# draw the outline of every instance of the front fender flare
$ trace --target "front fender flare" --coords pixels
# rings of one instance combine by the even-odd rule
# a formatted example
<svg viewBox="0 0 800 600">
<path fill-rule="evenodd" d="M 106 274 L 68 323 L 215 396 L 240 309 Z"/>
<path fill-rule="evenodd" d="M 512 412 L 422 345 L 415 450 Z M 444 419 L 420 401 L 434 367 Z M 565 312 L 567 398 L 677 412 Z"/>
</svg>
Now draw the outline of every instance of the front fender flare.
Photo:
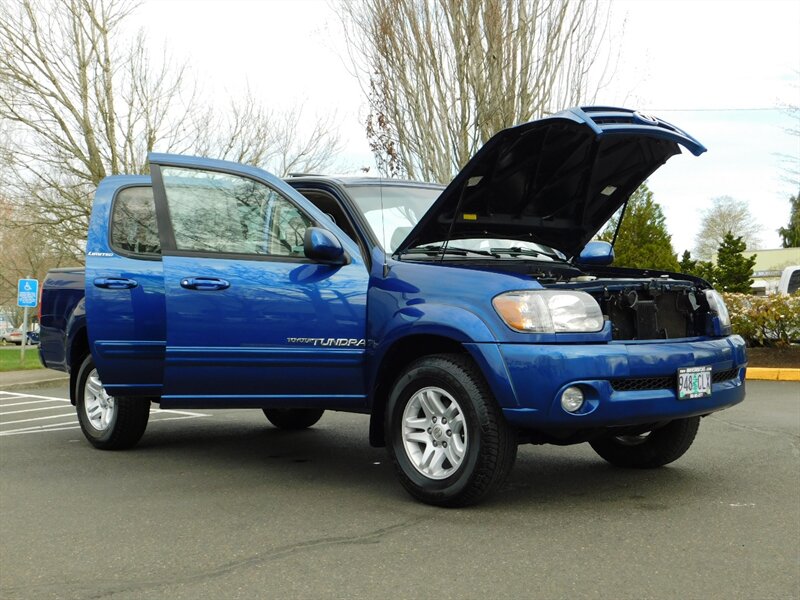
<svg viewBox="0 0 800 600">
<path fill-rule="evenodd" d="M 386 335 L 375 345 L 371 360 L 371 378 L 368 389 L 373 390 L 382 382 L 377 381 L 380 372 L 385 372 L 383 362 L 387 354 L 396 343 L 410 336 L 424 335 L 446 338 L 461 344 L 479 367 L 499 406 L 504 407 L 514 407 L 518 406 L 515 392 L 495 336 L 486 323 L 474 313 L 463 308 L 448 305 L 424 303 L 405 307 L 397 311 L 385 326 Z"/>
</svg>

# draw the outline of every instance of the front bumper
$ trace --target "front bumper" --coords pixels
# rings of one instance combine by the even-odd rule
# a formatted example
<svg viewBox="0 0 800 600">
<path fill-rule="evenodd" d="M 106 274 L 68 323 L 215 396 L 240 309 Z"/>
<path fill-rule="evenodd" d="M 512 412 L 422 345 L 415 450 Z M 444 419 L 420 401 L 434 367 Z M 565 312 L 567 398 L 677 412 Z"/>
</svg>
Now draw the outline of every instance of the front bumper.
<svg viewBox="0 0 800 600">
<path fill-rule="evenodd" d="M 604 344 L 545 345 L 499 344 L 499 352 L 503 357 L 517 406 L 503 405 L 504 416 L 512 424 L 523 429 L 577 429 L 634 425 L 706 414 L 732 406 L 743 400 L 745 395 L 746 350 L 741 336 L 729 336 L 725 338 L 658 342 L 615 342 Z M 712 395 L 706 398 L 678 400 L 676 389 L 678 368 L 712 365 L 712 373 L 721 375 L 712 386 Z M 587 400 L 577 413 L 569 413 L 561 408 L 560 397 L 565 387 L 579 385 Z M 641 378 L 653 378 L 647 381 L 651 389 L 620 391 L 621 383 Z"/>
</svg>

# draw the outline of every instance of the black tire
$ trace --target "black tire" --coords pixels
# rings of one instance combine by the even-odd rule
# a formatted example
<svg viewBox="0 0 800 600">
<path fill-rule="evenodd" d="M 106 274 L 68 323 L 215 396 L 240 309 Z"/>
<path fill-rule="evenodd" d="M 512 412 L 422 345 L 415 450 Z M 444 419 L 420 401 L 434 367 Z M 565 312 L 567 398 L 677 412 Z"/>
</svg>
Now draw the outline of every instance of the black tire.
<svg viewBox="0 0 800 600">
<path fill-rule="evenodd" d="M 94 363 L 90 355 L 84 359 L 78 374 L 75 393 L 77 414 L 80 426 L 87 440 L 96 448 L 106 450 L 116 450 L 125 449 L 135 446 L 142 436 L 148 423 L 151 399 L 135 397 L 102 397 L 105 402 L 111 400 L 113 405 L 106 409 L 109 416 L 101 425 L 87 413 L 87 405 L 90 412 L 96 405 L 98 396 L 93 392 L 99 382 L 103 394 L 102 386 L 97 375 Z"/>
<path fill-rule="evenodd" d="M 608 462 L 618 467 L 646 469 L 659 467 L 677 460 L 690 448 L 696 436 L 699 427 L 700 417 L 675 420 L 662 427 L 640 436 L 624 436 L 600 438 L 589 443 L 596 453 Z"/>
<path fill-rule="evenodd" d="M 262 409 L 266 417 L 276 428 L 287 430 L 300 430 L 308 428 L 312 426 L 318 422 L 324 413 L 324 409 Z"/>
<path fill-rule="evenodd" d="M 423 502 L 438 506 L 457 507 L 475 504 L 499 487 L 506 478 L 514 463 L 517 451 L 516 433 L 505 420 L 480 372 L 468 357 L 455 354 L 426 356 L 409 365 L 393 386 L 385 412 L 385 427 L 388 450 L 401 483 L 412 496 Z M 454 400 L 459 416 L 452 420 L 452 433 L 445 427 L 436 428 L 438 421 L 428 414 L 419 401 L 426 393 L 432 389 L 442 407 L 446 401 L 450 412 Z M 430 437 L 427 441 L 410 441 L 406 444 L 404 414 L 408 411 L 419 419 L 427 419 L 432 426 L 416 425 L 415 435 Z M 427 451 L 448 455 L 441 461 L 440 473 L 424 474 L 425 456 Z M 452 462 L 446 449 L 448 439 L 451 446 L 449 452 L 461 445 L 463 454 Z M 422 458 L 413 458 L 412 454 L 420 454 Z"/>
</svg>

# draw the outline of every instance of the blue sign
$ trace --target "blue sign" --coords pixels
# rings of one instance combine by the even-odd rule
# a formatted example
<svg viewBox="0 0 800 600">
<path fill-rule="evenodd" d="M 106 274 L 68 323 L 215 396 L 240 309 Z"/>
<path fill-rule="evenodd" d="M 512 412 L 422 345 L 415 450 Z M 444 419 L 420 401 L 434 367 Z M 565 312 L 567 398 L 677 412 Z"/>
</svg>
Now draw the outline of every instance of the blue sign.
<svg viewBox="0 0 800 600">
<path fill-rule="evenodd" d="M 38 302 L 38 290 L 39 282 L 35 279 L 20 279 L 18 282 L 18 290 L 17 305 L 20 307 L 25 307 L 32 308 L 37 306 Z"/>
</svg>

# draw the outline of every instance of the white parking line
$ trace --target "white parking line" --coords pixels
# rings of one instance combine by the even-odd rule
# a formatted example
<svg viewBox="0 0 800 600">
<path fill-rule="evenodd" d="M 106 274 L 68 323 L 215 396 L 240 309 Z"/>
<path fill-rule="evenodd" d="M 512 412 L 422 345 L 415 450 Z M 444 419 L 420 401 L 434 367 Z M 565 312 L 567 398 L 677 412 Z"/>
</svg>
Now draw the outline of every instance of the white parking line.
<svg viewBox="0 0 800 600">
<path fill-rule="evenodd" d="M 8 404 L 0 403 L 0 408 L 5 408 L 25 405 L 46 403 L 55 401 L 59 401 L 63 403 L 69 403 L 70 401 L 66 399 L 55 398 L 47 400 L 33 400 L 21 402 L 9 403 Z M 15 400 L 18 398 L 10 398 Z"/>
<path fill-rule="evenodd" d="M 38 433 L 43 433 L 55 431 L 59 431 L 75 429 L 79 429 L 80 425 L 70 425 L 68 426 L 49 428 L 39 428 L 33 429 L 29 428 L 5 431 L 0 433 L 0 437 Z"/>
<path fill-rule="evenodd" d="M 15 429 L 10 431 L 25 433 L 27 431 L 41 430 L 45 430 L 58 427 L 69 426 L 73 426 L 78 427 L 73 420 L 60 423 L 49 424 L 45 425 L 40 425 L 29 427 Z"/>
<path fill-rule="evenodd" d="M 0 422 L 0 425 L 4 426 L 7 425 L 21 423 L 59 418 L 63 418 L 72 412 L 67 414 L 53 415 L 41 417 L 35 417 L 27 419 Z"/>
<path fill-rule="evenodd" d="M 62 405 L 56 405 L 54 406 L 42 407 L 11 411 L 0 412 L 0 417 L 7 415 L 39 411 L 58 409 L 62 409 L 65 407 Z"/>
<path fill-rule="evenodd" d="M 33 398 L 47 400 L 52 400 L 65 401 L 65 398 L 56 397 L 52 397 L 30 394 L 22 394 L 14 392 L 0 391 L 0 397 L 5 396 L 16 398 Z"/>
<path fill-rule="evenodd" d="M 11 421 L 0 421 L 0 428 L 9 425 L 16 425 L 60 418 L 69 420 L 56 423 L 43 424 L 43 423 L 10 429 L 0 430 L 0 437 L 6 436 L 78 429 L 77 416 L 70 404 L 69 399 L 11 392 L 0 391 L 0 400 L 12 400 L 16 402 L 4 404 L 0 401 L 0 410 L 14 406 L 22 406 L 47 403 L 59 403 L 53 406 L 30 408 L 4 412 L 0 412 L 0 417 L 7 415 L 40 411 L 69 408 L 69 412 L 46 416 L 25 418 Z M 209 414 L 152 407 L 150 411 L 150 424 L 164 421 L 182 420 L 210 416 Z M 69 406 L 64 406 L 65 402 Z"/>
</svg>

